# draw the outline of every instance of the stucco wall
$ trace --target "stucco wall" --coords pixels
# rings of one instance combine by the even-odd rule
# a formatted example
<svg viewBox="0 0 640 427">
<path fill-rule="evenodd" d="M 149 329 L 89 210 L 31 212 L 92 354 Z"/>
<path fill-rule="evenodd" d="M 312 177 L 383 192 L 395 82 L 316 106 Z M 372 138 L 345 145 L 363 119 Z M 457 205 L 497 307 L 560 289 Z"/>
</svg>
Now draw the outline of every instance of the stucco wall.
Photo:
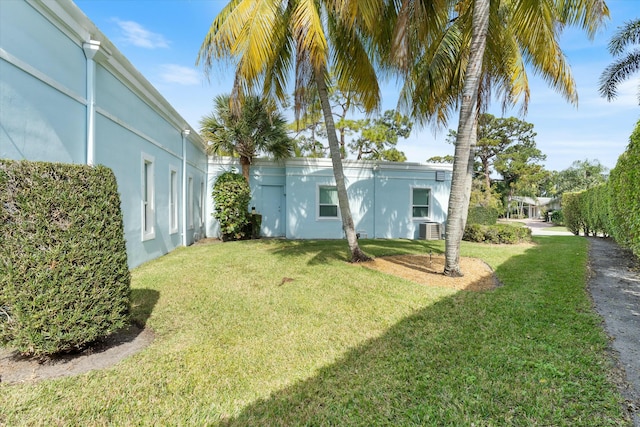
<svg viewBox="0 0 640 427">
<path fill-rule="evenodd" d="M 345 180 L 356 231 L 369 238 L 405 238 L 414 239 L 419 237 L 419 224 L 426 221 L 445 223 L 451 178 L 451 166 L 407 163 L 344 161 Z M 320 186 L 335 186 L 335 181 L 330 159 L 291 159 L 277 163 L 257 159 L 251 167 L 250 179 L 252 194 L 251 206 L 263 215 L 263 236 L 281 236 L 293 239 L 338 239 L 344 237 L 341 218 L 321 218 L 318 214 L 318 192 Z M 412 214 L 412 191 L 413 187 L 430 189 L 430 214 L 428 218 L 413 219 Z M 234 168 L 239 172 L 240 168 L 236 158 L 209 158 L 209 185 L 207 194 L 210 195 L 217 176 L 224 171 Z M 214 207 L 210 197 L 208 203 L 207 236 L 217 236 L 219 231 L 216 221 L 209 216 Z M 443 173 L 442 181 L 436 180 L 436 170 Z"/>
<path fill-rule="evenodd" d="M 114 170 L 122 200 L 129 265 L 133 267 L 204 236 L 204 208 L 207 162 L 202 139 L 118 50 L 71 1 L 12 0 L 0 2 L 0 158 L 79 163 L 102 164 Z M 153 234 L 143 235 L 143 172 L 145 159 L 153 163 Z M 172 228 L 170 222 L 170 175 L 172 170 L 177 174 L 178 225 Z M 98 50 L 93 59 L 87 57 L 83 48 L 89 41 Z M 184 189 L 190 181 L 192 186 L 192 197 L 188 197 Z M 92 110 L 95 120 L 92 133 L 89 116 Z M 94 151 L 90 150 L 90 140 L 96 141 Z M 94 85 L 87 84 L 93 74 Z"/>
</svg>

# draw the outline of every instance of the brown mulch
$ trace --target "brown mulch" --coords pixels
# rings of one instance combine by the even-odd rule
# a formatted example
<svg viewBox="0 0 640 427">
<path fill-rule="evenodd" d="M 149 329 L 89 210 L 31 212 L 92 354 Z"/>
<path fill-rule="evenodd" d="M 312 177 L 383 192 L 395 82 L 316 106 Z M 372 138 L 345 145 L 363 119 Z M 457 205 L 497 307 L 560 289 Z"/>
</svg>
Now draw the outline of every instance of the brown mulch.
<svg viewBox="0 0 640 427">
<path fill-rule="evenodd" d="M 406 279 L 424 285 L 452 288 L 458 290 L 481 291 L 490 290 L 500 285 L 491 268 L 484 262 L 478 259 L 461 257 L 460 264 L 464 276 L 455 278 L 444 276 L 444 256 L 437 254 L 432 255 L 402 255 L 378 257 L 374 261 L 361 264 L 364 268 L 369 268 Z"/>
<path fill-rule="evenodd" d="M 80 352 L 60 355 L 43 360 L 33 357 L 21 356 L 18 352 L 5 348 L 0 348 L 0 382 L 12 384 L 37 381 L 44 379 L 76 375 L 97 369 L 102 369 L 110 367 L 127 357 L 136 353 L 151 344 L 154 338 L 153 332 L 149 329 L 132 325 L 109 336 L 89 346 Z"/>
</svg>

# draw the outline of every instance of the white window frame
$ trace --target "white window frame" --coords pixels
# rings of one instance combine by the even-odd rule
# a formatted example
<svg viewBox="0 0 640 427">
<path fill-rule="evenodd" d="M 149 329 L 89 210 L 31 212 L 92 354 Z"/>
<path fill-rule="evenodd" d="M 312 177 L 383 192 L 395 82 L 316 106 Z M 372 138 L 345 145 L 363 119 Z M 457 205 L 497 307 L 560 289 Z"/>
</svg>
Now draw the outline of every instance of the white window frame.
<svg viewBox="0 0 640 427">
<path fill-rule="evenodd" d="M 188 225 L 188 229 L 194 229 L 194 201 L 193 180 L 194 182 L 193 176 L 188 176 L 187 183 L 187 205 L 188 213 L 187 211 Z"/>
<path fill-rule="evenodd" d="M 321 206 L 335 206 L 333 205 L 323 204 L 321 205 L 320 200 L 320 194 L 321 188 L 335 188 L 337 193 L 337 186 L 334 184 L 318 184 L 316 188 L 316 217 L 318 221 L 334 221 L 341 220 L 340 209 L 339 203 L 336 204 L 337 214 L 336 216 L 321 216 L 320 211 Z"/>
<path fill-rule="evenodd" d="M 432 214 L 433 202 L 433 191 L 431 187 L 417 186 L 411 186 L 410 189 L 410 215 L 413 220 L 419 221 L 423 221 L 431 218 Z M 418 205 L 414 204 L 414 190 L 428 190 L 428 203 L 427 207 L 428 211 L 428 215 L 425 217 L 414 217 L 413 212 L 415 207 L 422 207 L 425 205 Z"/>
<path fill-rule="evenodd" d="M 205 212 L 205 184 L 204 180 L 201 180 L 200 185 L 200 224 L 201 228 L 204 224 Z"/>
<path fill-rule="evenodd" d="M 155 215 L 155 157 L 142 152 L 141 161 L 141 221 L 142 241 L 150 240 L 155 238 L 155 224 L 156 220 Z"/>
<path fill-rule="evenodd" d="M 170 234 L 174 234 L 178 233 L 179 229 L 179 194 L 178 190 L 179 186 L 178 175 L 178 169 L 173 166 L 169 166 L 169 222 Z"/>
</svg>

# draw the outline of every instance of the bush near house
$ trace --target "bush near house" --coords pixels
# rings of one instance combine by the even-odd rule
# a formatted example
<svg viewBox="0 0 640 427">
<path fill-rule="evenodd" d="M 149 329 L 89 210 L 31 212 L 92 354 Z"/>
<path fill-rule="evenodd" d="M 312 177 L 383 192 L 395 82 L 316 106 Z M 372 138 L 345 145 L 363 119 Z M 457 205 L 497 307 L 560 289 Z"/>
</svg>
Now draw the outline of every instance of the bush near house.
<svg viewBox="0 0 640 427">
<path fill-rule="evenodd" d="M 563 211 L 561 210 L 556 210 L 551 213 L 551 222 L 556 225 L 564 225 L 564 218 Z"/>
<path fill-rule="evenodd" d="M 115 177 L 110 169 L 101 166 L 95 167 L 37 162 L 0 160 L 0 315 L 0 343 L 30 355 L 43 356 L 77 349 L 124 326 L 127 322 L 130 306 L 130 281 L 123 230 L 123 221 Z"/>
<path fill-rule="evenodd" d="M 240 240 L 251 238 L 252 230 L 251 216 L 248 210 L 248 206 L 251 198 L 251 194 L 249 186 L 243 176 L 234 172 L 229 171 L 220 175 L 216 180 L 212 194 L 214 201 L 215 211 L 213 215 L 220 225 L 220 232 L 223 241 Z"/>
<path fill-rule="evenodd" d="M 483 224 L 467 224 L 463 236 L 463 240 L 474 242 L 498 244 L 514 244 L 531 241 L 531 230 L 527 227 L 508 224 L 482 225 Z"/>
</svg>

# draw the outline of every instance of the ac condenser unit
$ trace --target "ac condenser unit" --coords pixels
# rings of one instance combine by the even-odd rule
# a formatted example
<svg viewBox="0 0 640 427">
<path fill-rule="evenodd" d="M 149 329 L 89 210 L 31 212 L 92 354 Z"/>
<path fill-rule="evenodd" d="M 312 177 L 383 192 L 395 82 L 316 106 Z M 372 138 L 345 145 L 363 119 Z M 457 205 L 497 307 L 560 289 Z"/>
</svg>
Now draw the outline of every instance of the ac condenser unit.
<svg viewBox="0 0 640 427">
<path fill-rule="evenodd" d="M 441 237 L 440 224 L 435 222 L 428 222 L 419 224 L 419 235 L 420 239 L 427 240 L 439 240 Z"/>
</svg>

